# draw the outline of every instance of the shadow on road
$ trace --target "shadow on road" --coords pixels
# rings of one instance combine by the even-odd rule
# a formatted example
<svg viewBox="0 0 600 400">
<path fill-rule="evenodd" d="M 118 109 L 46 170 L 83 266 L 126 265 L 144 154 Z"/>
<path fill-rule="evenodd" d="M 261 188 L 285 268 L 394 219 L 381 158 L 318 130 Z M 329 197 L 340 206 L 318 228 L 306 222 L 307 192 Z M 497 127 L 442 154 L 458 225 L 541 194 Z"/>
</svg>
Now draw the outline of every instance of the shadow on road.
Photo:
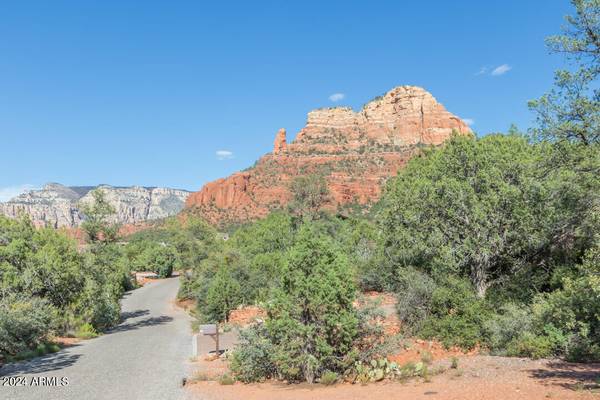
<svg viewBox="0 0 600 400">
<path fill-rule="evenodd" d="M 124 323 L 110 330 L 106 333 L 113 333 L 133 330 L 145 327 L 160 325 L 173 321 L 173 317 L 163 315 L 158 317 L 150 317 L 136 322 L 128 323 Z"/>
<path fill-rule="evenodd" d="M 74 354 L 66 353 L 61 351 L 61 352 L 45 355 L 29 361 L 10 364 L 1 368 L 0 369 L 0 376 L 6 376 L 26 374 L 34 374 L 48 372 L 65 368 L 74 364 L 81 356 L 80 354 Z"/>
<path fill-rule="evenodd" d="M 535 369 L 529 371 L 532 377 L 536 378 L 549 385 L 561 386 L 565 388 L 574 390 L 591 389 L 599 389 L 600 385 L 597 380 L 600 375 L 600 364 L 596 363 L 585 364 L 556 361 L 547 364 L 548 369 Z"/>
<path fill-rule="evenodd" d="M 138 310 L 137 310 L 129 312 L 123 312 L 121 315 L 121 321 L 123 322 L 129 319 L 147 315 L 151 312 L 147 309 L 141 310 L 142 309 Z"/>
</svg>

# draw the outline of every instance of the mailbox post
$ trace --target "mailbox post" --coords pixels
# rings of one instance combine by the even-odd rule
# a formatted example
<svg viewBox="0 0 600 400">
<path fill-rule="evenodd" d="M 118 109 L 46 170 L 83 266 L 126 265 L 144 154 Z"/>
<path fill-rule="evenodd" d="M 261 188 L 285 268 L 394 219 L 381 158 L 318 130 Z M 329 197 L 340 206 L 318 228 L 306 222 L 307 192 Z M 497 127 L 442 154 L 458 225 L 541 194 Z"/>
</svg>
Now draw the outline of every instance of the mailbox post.
<svg viewBox="0 0 600 400">
<path fill-rule="evenodd" d="M 215 339 L 216 349 L 216 353 L 218 357 L 220 351 L 219 346 L 219 329 L 218 324 L 206 324 L 204 325 L 200 325 L 200 329 L 203 335 L 207 336 L 211 336 L 214 341 Z"/>
</svg>

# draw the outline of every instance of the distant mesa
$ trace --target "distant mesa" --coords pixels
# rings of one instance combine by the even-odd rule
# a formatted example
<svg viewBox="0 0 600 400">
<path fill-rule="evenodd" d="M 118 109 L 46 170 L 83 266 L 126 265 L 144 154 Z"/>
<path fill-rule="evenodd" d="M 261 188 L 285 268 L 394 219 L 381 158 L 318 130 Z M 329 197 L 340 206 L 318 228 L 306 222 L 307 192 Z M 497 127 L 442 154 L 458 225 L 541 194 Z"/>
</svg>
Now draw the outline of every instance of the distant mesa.
<svg viewBox="0 0 600 400">
<path fill-rule="evenodd" d="M 471 130 L 465 122 L 449 112 L 428 92 L 420 87 L 400 86 L 369 102 L 358 112 L 346 107 L 325 108 L 309 112 L 306 125 L 291 143 L 287 143 L 285 128 L 277 132 L 272 153 L 264 155 L 252 168 L 209 183 L 187 198 L 186 211 L 196 213 L 216 224 L 245 222 L 266 216 L 270 211 L 284 207 L 292 197 L 288 185 L 297 176 L 314 173 L 323 175 L 327 180 L 332 199 L 328 206 L 333 208 L 352 203 L 367 205 L 380 198 L 383 183 L 392 176 L 423 146 L 440 145 L 455 132 L 459 134 L 470 134 Z"/>
<path fill-rule="evenodd" d="M 49 183 L 39 190 L 33 190 L 22 194 L 8 201 L 0 204 L 0 213 L 14 219 L 23 213 L 29 215 L 35 225 L 40 226 L 76 228 L 82 223 L 84 217 L 79 208 L 79 204 L 91 201 L 93 198 L 90 192 L 94 189 L 98 188 L 103 191 L 108 202 L 114 207 L 116 211 L 113 221 L 123 224 L 135 224 L 175 215 L 183 209 L 186 199 L 190 193 L 184 190 L 153 187 L 117 187 L 108 185 L 68 187 L 57 183 Z"/>
</svg>

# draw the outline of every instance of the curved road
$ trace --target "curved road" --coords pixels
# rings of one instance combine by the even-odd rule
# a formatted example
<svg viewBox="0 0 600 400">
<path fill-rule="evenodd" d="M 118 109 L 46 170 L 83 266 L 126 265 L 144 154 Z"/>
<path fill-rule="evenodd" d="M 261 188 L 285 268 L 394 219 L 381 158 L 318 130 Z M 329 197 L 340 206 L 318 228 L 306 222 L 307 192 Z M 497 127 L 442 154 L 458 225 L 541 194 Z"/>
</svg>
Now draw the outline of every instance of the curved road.
<svg viewBox="0 0 600 400">
<path fill-rule="evenodd" d="M 184 390 L 181 386 L 182 378 L 187 375 L 186 366 L 191 354 L 191 331 L 189 318 L 186 312 L 176 307 L 173 302 L 179 286 L 179 278 L 171 278 L 150 283 L 139 289 L 127 293 L 122 302 L 122 323 L 100 337 L 33 360 L 0 367 L 0 384 L 8 377 L 26 377 L 28 386 L 10 387 L 0 385 L 0 399 L 89 400 L 102 399 L 153 400 L 185 399 Z M 68 378 L 68 386 L 33 386 L 33 377 L 56 378 Z"/>
</svg>

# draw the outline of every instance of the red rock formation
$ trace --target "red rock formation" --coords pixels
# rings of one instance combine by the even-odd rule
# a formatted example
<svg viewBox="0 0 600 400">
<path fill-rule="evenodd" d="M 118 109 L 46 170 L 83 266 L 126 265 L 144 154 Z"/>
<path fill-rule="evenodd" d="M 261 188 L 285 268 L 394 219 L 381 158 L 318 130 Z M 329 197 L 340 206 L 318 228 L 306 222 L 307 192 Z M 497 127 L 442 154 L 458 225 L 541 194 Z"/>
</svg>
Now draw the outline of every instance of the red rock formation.
<svg viewBox="0 0 600 400">
<path fill-rule="evenodd" d="M 287 148 L 286 137 L 286 130 L 282 127 L 278 132 L 275 138 L 273 152 L 273 154 L 279 154 L 285 152 L 286 152 Z"/>
<path fill-rule="evenodd" d="M 273 152 L 262 157 L 253 168 L 207 184 L 199 191 L 189 196 L 186 203 L 187 210 L 198 213 L 212 223 L 242 222 L 262 217 L 286 204 L 291 198 L 289 184 L 296 176 L 313 173 L 322 174 L 327 180 L 331 196 L 330 208 L 353 203 L 365 205 L 379 198 L 382 186 L 386 179 L 395 174 L 422 145 L 439 145 L 449 138 L 454 131 L 462 135 L 472 132 L 464 122 L 449 112 L 429 93 L 420 87 L 400 86 L 368 103 L 358 112 L 342 107 L 315 110 L 308 113 L 307 123 L 292 143 L 286 144 L 285 130 L 281 129 L 276 136 Z"/>
</svg>

